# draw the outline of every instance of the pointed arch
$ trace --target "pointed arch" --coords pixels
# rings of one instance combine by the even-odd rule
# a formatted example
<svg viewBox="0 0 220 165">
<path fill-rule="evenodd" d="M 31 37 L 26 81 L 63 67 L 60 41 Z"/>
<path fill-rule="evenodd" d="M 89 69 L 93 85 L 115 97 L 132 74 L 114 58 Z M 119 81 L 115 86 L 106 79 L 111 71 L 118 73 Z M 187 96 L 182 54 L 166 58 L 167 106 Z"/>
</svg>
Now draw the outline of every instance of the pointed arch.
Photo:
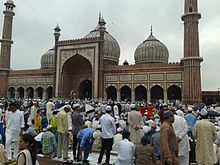
<svg viewBox="0 0 220 165">
<path fill-rule="evenodd" d="M 11 98 L 15 98 L 15 88 L 14 87 L 10 87 L 8 90 L 8 98 L 13 99 Z"/>
<path fill-rule="evenodd" d="M 86 99 L 84 98 L 91 99 L 92 97 L 92 81 L 87 79 L 85 80 L 80 83 L 79 90 L 79 98 L 82 99 Z"/>
<path fill-rule="evenodd" d="M 181 101 L 182 99 L 182 92 L 180 88 L 181 87 L 175 86 L 177 85 L 174 85 L 170 86 L 167 90 L 167 96 L 168 100 L 177 100 Z"/>
<path fill-rule="evenodd" d="M 114 86 L 110 85 L 112 86 L 108 86 L 106 89 L 107 99 L 109 100 L 110 99 L 114 101 L 117 99 L 117 90 Z"/>
<path fill-rule="evenodd" d="M 52 86 L 48 86 L 50 87 L 47 87 L 46 92 L 46 98 L 44 99 L 48 99 L 52 98 L 53 91 L 53 87 Z"/>
<path fill-rule="evenodd" d="M 120 90 L 121 99 L 122 101 L 127 100 L 131 100 L 131 88 L 129 86 L 125 85 L 121 87 Z"/>
<path fill-rule="evenodd" d="M 18 89 L 17 87 L 18 98 L 23 99 L 24 97 L 24 88 L 23 87 L 19 87 Z"/>
<path fill-rule="evenodd" d="M 140 101 L 147 100 L 147 89 L 142 85 L 140 85 L 136 87 L 135 90 L 135 99 L 136 101 Z"/>
<path fill-rule="evenodd" d="M 27 98 L 33 99 L 34 95 L 34 89 L 32 87 L 28 87 L 26 90 L 27 94 Z"/>
<path fill-rule="evenodd" d="M 164 100 L 164 91 L 162 87 L 158 85 L 153 86 L 150 90 L 151 96 L 151 101 L 153 101 L 160 100 L 160 99 Z"/>
<path fill-rule="evenodd" d="M 62 98 L 67 98 L 71 97 L 71 91 L 74 91 L 78 97 L 87 97 L 92 98 L 92 91 L 88 93 L 89 95 L 85 96 L 87 95 L 82 93 L 80 94 L 79 92 L 83 92 L 78 89 L 82 89 L 81 86 L 82 81 L 84 81 L 88 80 L 92 82 L 92 66 L 89 60 L 81 55 L 77 54 L 70 58 L 63 64 L 62 71 L 62 89 L 61 87 Z"/>
<path fill-rule="evenodd" d="M 36 90 L 37 96 L 37 98 L 42 99 L 43 97 L 43 91 L 44 91 L 43 87 L 39 86 Z"/>
</svg>

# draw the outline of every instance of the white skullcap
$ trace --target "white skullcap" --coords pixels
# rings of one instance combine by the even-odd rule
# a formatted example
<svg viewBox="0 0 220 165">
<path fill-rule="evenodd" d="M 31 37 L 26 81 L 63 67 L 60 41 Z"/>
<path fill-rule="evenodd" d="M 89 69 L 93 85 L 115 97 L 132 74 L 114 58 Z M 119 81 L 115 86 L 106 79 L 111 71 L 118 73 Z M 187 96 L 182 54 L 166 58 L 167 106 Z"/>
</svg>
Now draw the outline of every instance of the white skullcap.
<svg viewBox="0 0 220 165">
<path fill-rule="evenodd" d="M 105 110 L 108 111 L 112 111 L 112 107 L 108 105 L 109 106 L 106 106 Z"/>
<path fill-rule="evenodd" d="M 120 132 L 122 132 L 122 128 L 120 127 L 118 127 L 117 130 L 118 134 Z"/>
<path fill-rule="evenodd" d="M 99 137 L 99 133 L 95 131 L 93 133 L 93 139 L 97 139 Z"/>
<path fill-rule="evenodd" d="M 65 105 L 64 108 L 71 109 L 71 106 L 69 105 Z"/>
<path fill-rule="evenodd" d="M 135 104 L 130 104 L 130 108 L 133 109 L 137 108 L 136 107 Z"/>
<path fill-rule="evenodd" d="M 76 103 L 77 104 L 73 104 L 72 108 L 75 109 L 76 107 L 80 107 L 80 104 Z"/>
<path fill-rule="evenodd" d="M 51 129 L 52 127 L 52 125 L 48 125 L 47 128 L 47 129 Z"/>
<path fill-rule="evenodd" d="M 200 115 L 205 116 L 208 114 L 207 107 L 205 105 L 204 109 L 203 107 L 199 113 Z"/>
</svg>

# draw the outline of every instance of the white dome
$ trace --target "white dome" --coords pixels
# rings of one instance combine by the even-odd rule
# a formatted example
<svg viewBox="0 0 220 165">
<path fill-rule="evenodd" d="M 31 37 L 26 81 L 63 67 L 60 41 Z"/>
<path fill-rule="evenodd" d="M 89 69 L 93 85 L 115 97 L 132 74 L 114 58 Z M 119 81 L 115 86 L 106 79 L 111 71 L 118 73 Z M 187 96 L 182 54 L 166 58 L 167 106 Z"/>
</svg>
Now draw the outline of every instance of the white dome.
<svg viewBox="0 0 220 165">
<path fill-rule="evenodd" d="M 41 60 L 41 68 L 49 68 L 54 67 L 55 63 L 54 65 L 55 50 L 53 49 L 48 50 L 46 53 L 45 53 L 42 55 Z"/>
<path fill-rule="evenodd" d="M 169 53 L 167 47 L 161 42 L 152 35 L 152 32 L 149 37 L 143 43 L 138 46 L 135 52 L 134 59 L 135 57 L 135 62 L 136 64 L 147 63 L 168 63 Z"/>
<path fill-rule="evenodd" d="M 120 55 L 120 48 L 118 43 L 116 39 L 110 34 L 106 31 L 105 30 L 104 37 L 104 58 L 102 59 L 107 60 L 109 60 L 115 62 L 117 62 L 118 63 Z M 97 27 L 84 37 L 85 38 L 89 38 L 100 37 L 100 26 L 98 25 Z"/>
</svg>

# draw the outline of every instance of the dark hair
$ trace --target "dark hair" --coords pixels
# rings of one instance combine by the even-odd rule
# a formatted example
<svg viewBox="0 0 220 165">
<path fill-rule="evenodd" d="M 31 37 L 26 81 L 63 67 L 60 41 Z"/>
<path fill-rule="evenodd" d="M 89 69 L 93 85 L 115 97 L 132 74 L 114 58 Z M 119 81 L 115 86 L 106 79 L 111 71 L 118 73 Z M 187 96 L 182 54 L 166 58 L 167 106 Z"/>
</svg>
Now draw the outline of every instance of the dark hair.
<svg viewBox="0 0 220 165">
<path fill-rule="evenodd" d="M 21 137 L 21 138 L 24 142 L 28 143 L 28 149 L 31 155 L 32 160 L 32 164 L 35 164 L 37 157 L 37 152 L 36 143 L 34 139 L 34 137 L 29 134 L 23 134 Z"/>
<path fill-rule="evenodd" d="M 130 135 L 130 132 L 126 131 L 125 130 L 122 134 L 122 138 L 124 139 L 128 139 Z"/>
<path fill-rule="evenodd" d="M 144 135 L 141 139 L 141 142 L 143 146 L 146 146 L 147 144 L 151 144 L 150 143 L 149 139 L 145 136 Z"/>
</svg>

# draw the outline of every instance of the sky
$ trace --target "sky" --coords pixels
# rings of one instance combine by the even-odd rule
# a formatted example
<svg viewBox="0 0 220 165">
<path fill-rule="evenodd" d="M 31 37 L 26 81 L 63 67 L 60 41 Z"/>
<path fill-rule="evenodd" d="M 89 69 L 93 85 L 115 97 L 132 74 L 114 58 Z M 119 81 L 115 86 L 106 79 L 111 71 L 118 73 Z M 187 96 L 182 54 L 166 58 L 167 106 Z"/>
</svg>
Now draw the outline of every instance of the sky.
<svg viewBox="0 0 220 165">
<path fill-rule="evenodd" d="M 11 68 L 16 70 L 29 69 L 36 69 L 40 68 L 40 64 L 41 56 L 48 50 L 54 46 L 54 27 L 58 24 L 61 29 L 61 33 L 60 40 L 78 39 L 83 37 L 97 26 L 99 13 L 100 11 L 106 22 L 106 29 L 119 43 L 121 52 L 119 62 L 121 65 L 126 58 L 130 64 L 134 64 L 134 54 L 135 50 L 150 34 L 150 27 L 153 26 L 153 35 L 168 47 L 169 53 L 169 62 L 179 62 L 183 56 L 183 22 L 180 20 L 184 10 L 184 0 L 13 0 L 16 6 L 14 10 L 15 14 L 13 22 L 13 32 L 12 39 L 13 41 L 11 59 Z M 198 9 L 202 16 L 199 22 L 200 55 L 204 60 L 201 64 L 201 68 L 202 90 L 220 90 L 220 75 L 219 71 L 220 67 L 220 0 L 198 0 Z M 5 8 L 4 3 L 7 0 L 0 0 L 0 34 L 2 34 L 2 29 L 4 16 L 2 12 Z"/>
</svg>

